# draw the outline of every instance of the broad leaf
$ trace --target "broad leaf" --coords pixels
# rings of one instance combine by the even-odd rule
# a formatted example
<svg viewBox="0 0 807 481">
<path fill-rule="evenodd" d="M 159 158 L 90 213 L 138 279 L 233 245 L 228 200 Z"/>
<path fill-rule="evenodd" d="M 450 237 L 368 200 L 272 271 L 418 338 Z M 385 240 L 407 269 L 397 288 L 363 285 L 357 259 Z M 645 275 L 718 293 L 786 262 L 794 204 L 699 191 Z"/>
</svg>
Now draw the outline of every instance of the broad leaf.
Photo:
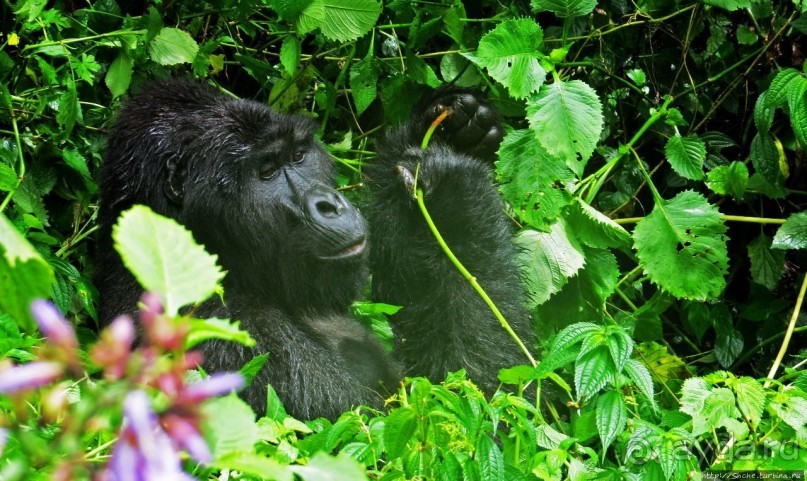
<svg viewBox="0 0 807 481">
<path fill-rule="evenodd" d="M 124 212 L 113 229 L 113 237 L 116 250 L 120 253 L 124 264 L 135 276 L 141 285 L 147 290 L 159 293 L 164 300 L 166 313 L 172 316 L 183 306 L 204 301 L 214 293 L 224 274 L 216 264 L 216 257 L 207 253 L 202 246 L 196 243 L 188 230 L 173 220 L 160 216 L 147 207 L 139 205 Z"/>
<path fill-rule="evenodd" d="M 799 71 L 791 68 L 787 68 L 779 72 L 773 79 L 765 97 L 765 106 L 770 109 L 784 106 L 787 101 L 793 86 L 799 84 L 804 80 Z"/>
<path fill-rule="evenodd" d="M 550 11 L 554 13 L 559 17 L 566 18 L 587 15 L 593 11 L 597 4 L 597 0 L 532 0 L 531 5 L 534 11 Z"/>
<path fill-rule="evenodd" d="M 749 243 L 748 248 L 748 253 L 751 264 L 750 270 L 753 281 L 764 286 L 770 290 L 775 288 L 785 269 L 785 252 L 779 248 L 775 250 L 771 248 L 772 242 L 772 238 L 762 234 Z"/>
<path fill-rule="evenodd" d="M 114 97 L 118 97 L 124 94 L 128 89 L 132 78 L 133 60 L 126 51 L 121 51 L 109 67 L 105 79 L 105 83 Z"/>
<path fill-rule="evenodd" d="M 356 108 L 356 114 L 361 115 L 377 97 L 377 86 L 379 70 L 374 57 L 368 57 L 356 63 L 351 66 L 349 76 L 351 92 Z"/>
<path fill-rule="evenodd" d="M 340 42 L 346 42 L 354 40 L 362 36 L 371 30 L 375 24 L 381 12 L 381 4 L 376 0 L 320 0 L 324 7 L 325 16 L 324 21 L 320 26 L 322 34 L 329 39 Z"/>
<path fill-rule="evenodd" d="M 726 227 L 717 208 L 709 204 L 700 194 L 690 191 L 684 191 L 671 200 L 657 204 L 652 212 L 638 223 L 634 231 L 635 248 L 642 265 L 652 281 L 678 298 L 709 299 L 719 296 L 725 286 L 725 275 L 728 269 Z"/>
<path fill-rule="evenodd" d="M 557 81 L 550 85 L 543 85 L 538 94 L 528 99 L 527 115 L 530 126 L 541 144 L 550 154 L 563 160 L 577 175 L 581 176 L 586 163 L 592 154 L 601 134 L 603 123 L 602 107 L 595 91 L 584 82 L 577 80 L 567 82 Z"/>
<path fill-rule="evenodd" d="M 704 177 L 703 170 L 703 162 L 706 156 L 706 150 L 705 143 L 698 137 L 683 136 L 676 134 L 667 141 L 664 151 L 666 156 L 674 170 L 680 175 L 685 178 L 695 180 L 699 180 Z"/>
<path fill-rule="evenodd" d="M 765 133 L 759 133 L 753 138 L 750 149 L 750 157 L 755 170 L 760 175 L 770 184 L 774 186 L 780 186 L 784 183 L 785 175 L 782 166 L 787 164 L 783 150 L 776 140 L 769 134 Z"/>
<path fill-rule="evenodd" d="M 534 307 L 543 303 L 554 293 L 559 291 L 578 270 L 583 267 L 585 261 L 581 248 L 575 239 L 569 235 L 564 222 L 560 221 L 552 225 L 549 233 L 543 233 L 531 230 L 525 230 L 519 233 L 515 240 L 521 248 L 517 257 L 517 262 L 521 266 L 527 287 L 529 305 Z"/>
<path fill-rule="evenodd" d="M 735 394 L 737 401 L 737 405 L 744 416 L 751 421 L 754 426 L 758 426 L 762 418 L 763 411 L 766 403 L 766 395 L 765 390 L 757 380 L 747 376 L 743 376 L 730 385 Z"/>
<path fill-rule="evenodd" d="M 152 60 L 162 65 L 168 66 L 183 63 L 192 63 L 199 49 L 198 45 L 194 39 L 186 32 L 176 28 L 166 27 L 161 29 L 159 33 L 149 44 L 149 54 Z"/>
<path fill-rule="evenodd" d="M 353 481 L 367 479 L 364 470 L 352 457 L 345 453 L 340 453 L 336 456 L 332 456 L 323 452 L 317 452 L 308 462 L 305 466 L 291 466 L 290 469 L 304 481 Z"/>
<path fill-rule="evenodd" d="M 463 54 L 468 58 L 481 67 L 486 68 L 491 77 L 495 79 L 507 87 L 510 95 L 518 99 L 524 98 L 539 89 L 545 80 L 547 72 L 540 64 L 540 51 L 543 41 L 543 33 L 539 25 L 531 19 L 525 18 L 506 20 L 498 25 L 481 39 L 475 54 Z"/>
<path fill-rule="evenodd" d="M 255 341 L 247 331 L 240 329 L 239 322 L 226 319 L 209 318 L 207 319 L 194 319 L 191 321 L 190 330 L 184 346 L 189 349 L 206 340 L 215 339 L 219 339 L 236 342 L 248 347 L 255 346 Z"/>
<path fill-rule="evenodd" d="M 617 435 L 624 431 L 627 423 L 627 407 L 620 391 L 609 391 L 600 395 L 597 401 L 596 411 L 596 418 L 597 426 L 604 452 L 606 451 Z"/>
<path fill-rule="evenodd" d="M 580 199 L 576 198 L 567 209 L 565 217 L 569 224 L 575 228 L 575 233 L 580 242 L 588 246 L 598 248 L 629 248 L 632 242 L 630 234 L 621 226 Z"/>
<path fill-rule="evenodd" d="M 768 92 L 764 91 L 758 98 L 754 108 L 754 121 L 759 133 L 767 133 L 770 129 L 773 121 L 774 113 L 774 108 L 768 104 L 767 100 Z"/>
<path fill-rule="evenodd" d="M 294 76 L 300 61 L 301 51 L 301 44 L 299 39 L 293 35 L 289 35 L 284 38 L 280 51 L 280 62 L 286 72 L 290 76 Z"/>
<path fill-rule="evenodd" d="M 772 244 L 772 248 L 777 249 L 803 249 L 807 248 L 807 212 L 800 212 L 790 216 L 785 222 L 777 231 Z"/>
<path fill-rule="evenodd" d="M 609 381 L 614 380 L 615 370 L 613 362 L 607 348 L 601 346 L 579 357 L 576 362 L 575 367 L 575 384 L 577 392 L 578 400 L 582 400 L 593 395 L 603 387 Z"/>
<path fill-rule="evenodd" d="M 384 443 L 389 459 L 393 459 L 401 456 L 406 449 L 408 443 L 417 428 L 417 420 L 414 411 L 410 408 L 400 408 L 391 412 L 386 418 L 384 428 Z"/>
<path fill-rule="evenodd" d="M 655 409 L 659 409 L 655 402 L 653 381 L 649 369 L 640 362 L 634 359 L 629 359 L 625 365 L 624 371 Z"/>
<path fill-rule="evenodd" d="M 53 271 L 48 264 L 23 236 L 14 227 L 3 214 L 0 214 L 0 293 L 0 311 L 11 316 L 26 332 L 31 333 L 35 332 L 35 325 L 29 310 L 30 302 L 35 298 L 46 298 L 50 296 L 51 286 L 55 280 Z"/>
<path fill-rule="evenodd" d="M 63 94 L 59 97 L 58 108 L 58 113 L 56 117 L 57 122 L 64 128 L 64 132 L 62 133 L 65 137 L 70 135 L 77 121 L 82 120 L 82 113 L 75 84 L 72 80 L 68 80 L 66 84 L 66 88 Z"/>
<path fill-rule="evenodd" d="M 575 179 L 574 173 L 563 163 L 552 157 L 540 145 L 532 132 L 528 130 L 518 130 L 509 133 L 504 139 L 499 150 L 499 160 L 496 165 L 500 189 L 505 199 L 512 205 L 520 219 L 539 229 L 545 229 L 560 216 L 563 209 L 572 199 L 570 188 Z"/>
<path fill-rule="evenodd" d="M 750 9 L 752 4 L 752 0 L 702 0 L 704 4 L 715 6 L 723 9 L 729 11 L 734 11 L 740 9 Z"/>
<path fill-rule="evenodd" d="M 258 440 L 259 434 L 255 419 L 255 415 L 250 406 L 233 393 L 227 396 L 212 399 L 204 403 L 201 410 L 204 414 L 204 434 L 215 460 L 232 453 L 251 452 L 253 446 Z"/>
<path fill-rule="evenodd" d="M 505 481 L 505 465 L 503 456 L 501 451 L 491 438 L 491 437 L 484 434 L 480 435 L 476 447 L 476 458 L 479 462 L 482 475 L 484 480 L 489 481 Z"/>
<path fill-rule="evenodd" d="M 707 179 L 706 184 L 711 190 L 718 194 L 725 195 L 729 195 L 737 199 L 742 199 L 748 184 L 749 176 L 748 169 L 744 163 L 735 161 L 728 165 L 723 165 L 716 167 L 707 174 Z"/>
</svg>

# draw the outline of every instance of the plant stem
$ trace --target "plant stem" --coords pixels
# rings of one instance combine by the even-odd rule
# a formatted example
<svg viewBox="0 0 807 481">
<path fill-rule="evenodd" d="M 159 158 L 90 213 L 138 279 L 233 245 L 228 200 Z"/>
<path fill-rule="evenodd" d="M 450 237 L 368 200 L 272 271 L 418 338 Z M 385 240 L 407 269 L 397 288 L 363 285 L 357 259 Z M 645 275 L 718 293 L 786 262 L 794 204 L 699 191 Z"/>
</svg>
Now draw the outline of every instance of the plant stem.
<svg viewBox="0 0 807 481">
<path fill-rule="evenodd" d="M 721 218 L 725 221 L 750 223 L 763 224 L 784 224 L 786 219 L 784 219 L 743 216 L 727 215 L 722 215 Z M 645 217 L 632 217 L 630 218 L 613 219 L 614 222 L 621 225 L 635 223 L 641 221 Z"/>
<path fill-rule="evenodd" d="M 11 199 L 23 181 L 24 179 L 26 168 L 21 143 L 21 138 L 13 105 L 9 104 L 9 111 L 17 149 L 18 159 L 19 165 L 17 173 L 17 182 L 13 189 L 7 193 L 7 194 L 0 205 L 0 213 L 2 213 L 8 205 Z"/>
<path fill-rule="evenodd" d="M 796 324 L 797 319 L 806 293 L 807 293 L 807 275 L 805 275 L 799 292 L 793 312 L 786 331 L 785 336 L 779 351 L 769 372 L 768 371 L 767 379 L 763 385 L 765 388 L 769 387 L 776 374 L 789 346 Z"/>
<path fill-rule="evenodd" d="M 470 284 L 491 310 L 502 327 L 508 333 L 525 355 L 533 367 L 537 366 L 537 362 L 522 341 L 514 331 L 489 296 L 480 285 L 477 280 L 464 266 L 456 257 L 444 240 L 433 221 L 425 205 L 423 195 L 422 189 L 417 189 L 416 199 L 421 212 L 431 232 L 446 255 L 461 274 Z"/>
</svg>

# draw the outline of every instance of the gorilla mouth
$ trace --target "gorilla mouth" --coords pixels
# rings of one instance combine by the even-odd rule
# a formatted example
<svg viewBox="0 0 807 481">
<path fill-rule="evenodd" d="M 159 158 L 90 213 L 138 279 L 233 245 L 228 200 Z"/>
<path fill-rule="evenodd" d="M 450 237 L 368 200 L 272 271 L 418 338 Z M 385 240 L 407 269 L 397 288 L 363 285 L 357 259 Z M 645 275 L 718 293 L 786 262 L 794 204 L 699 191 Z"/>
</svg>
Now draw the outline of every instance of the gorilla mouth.
<svg viewBox="0 0 807 481">
<path fill-rule="evenodd" d="M 320 256 L 321 259 L 326 260 L 337 260 L 350 258 L 361 254 L 365 251 L 367 244 L 366 238 L 362 236 L 359 240 L 350 244 L 344 248 L 339 250 L 336 254 L 325 256 Z"/>
</svg>

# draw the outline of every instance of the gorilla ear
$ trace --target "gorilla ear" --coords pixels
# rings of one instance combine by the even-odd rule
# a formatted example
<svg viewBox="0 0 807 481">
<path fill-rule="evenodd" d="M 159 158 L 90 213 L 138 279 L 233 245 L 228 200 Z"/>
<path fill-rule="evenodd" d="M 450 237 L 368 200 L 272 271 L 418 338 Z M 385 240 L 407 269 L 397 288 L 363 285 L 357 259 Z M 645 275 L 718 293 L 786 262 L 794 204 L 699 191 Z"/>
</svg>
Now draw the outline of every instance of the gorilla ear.
<svg viewBox="0 0 807 481">
<path fill-rule="evenodd" d="M 178 205 L 182 205 L 184 198 L 184 186 L 187 174 L 186 164 L 175 157 L 168 160 L 165 167 L 166 171 L 166 177 L 164 185 L 164 191 L 169 200 Z"/>
</svg>

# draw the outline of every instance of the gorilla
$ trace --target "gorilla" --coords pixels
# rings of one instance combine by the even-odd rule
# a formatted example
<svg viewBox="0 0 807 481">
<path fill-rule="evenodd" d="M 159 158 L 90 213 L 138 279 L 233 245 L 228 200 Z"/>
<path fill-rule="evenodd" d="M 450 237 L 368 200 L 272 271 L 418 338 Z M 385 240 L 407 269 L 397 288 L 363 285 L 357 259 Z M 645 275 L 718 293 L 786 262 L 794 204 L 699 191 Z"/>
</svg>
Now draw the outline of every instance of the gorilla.
<svg viewBox="0 0 807 481">
<path fill-rule="evenodd" d="M 488 394 L 498 388 L 498 369 L 525 362 L 522 354 L 469 284 L 451 264 L 427 227 L 412 194 L 415 178 L 436 225 L 456 255 L 476 277 L 523 340 L 530 344 L 532 331 L 514 258 L 511 228 L 493 181 L 491 165 L 503 133 L 495 110 L 472 91 L 439 89 L 420 102 L 407 123 L 392 130 L 377 146 L 378 155 L 364 171 L 372 194 L 362 213 L 333 187 L 334 161 L 315 137 L 316 124 L 308 117 L 278 113 L 261 103 L 227 97 L 204 83 L 176 79 L 153 82 L 124 105 L 111 132 L 102 170 L 98 272 L 102 323 L 116 315 L 132 311 L 142 291 L 112 247 L 111 228 L 122 211 L 140 203 L 185 225 L 208 251 L 216 253 L 227 274 L 223 282 L 226 302 L 214 298 L 196 309 L 195 316 L 237 319 L 258 343 L 251 349 L 225 341 L 210 341 L 202 347 L 207 371 L 236 370 L 258 354 L 270 353 L 266 365 L 241 395 L 259 413 L 265 412 L 267 383 L 275 389 L 290 415 L 303 419 L 322 416 L 333 419 L 356 404 L 383 407 L 384 394 L 395 389 L 403 375 L 424 376 L 439 383 L 449 371 L 463 369 Z M 373 300 L 403 306 L 390 320 L 396 340 L 392 355 L 386 352 L 373 333 L 348 314 L 351 303 L 359 298 L 371 272 Z M 451 112 L 425 151 L 418 147 L 430 123 L 446 108 Z"/>
</svg>

